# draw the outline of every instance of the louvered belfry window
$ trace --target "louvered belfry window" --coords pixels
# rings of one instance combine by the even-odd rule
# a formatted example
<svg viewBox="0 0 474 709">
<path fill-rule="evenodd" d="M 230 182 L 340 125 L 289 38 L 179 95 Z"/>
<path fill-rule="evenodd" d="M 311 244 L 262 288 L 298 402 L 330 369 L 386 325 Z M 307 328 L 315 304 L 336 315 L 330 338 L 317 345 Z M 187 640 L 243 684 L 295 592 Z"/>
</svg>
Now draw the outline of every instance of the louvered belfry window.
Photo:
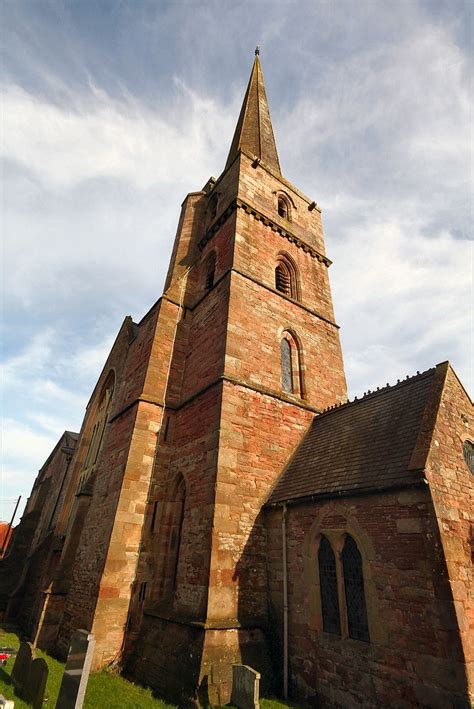
<svg viewBox="0 0 474 709">
<path fill-rule="evenodd" d="M 323 631 L 341 636 L 339 602 L 338 597 L 336 563 L 336 559 L 330 543 L 326 537 L 322 536 L 319 548 L 318 557 L 320 583 L 321 605 L 322 611 Z"/>
<path fill-rule="evenodd" d="M 290 274 L 288 270 L 283 263 L 277 265 L 275 272 L 275 286 L 277 290 L 287 295 L 291 295 L 291 278 Z"/>
<path fill-rule="evenodd" d="M 280 343 L 281 355 L 281 381 L 283 390 L 289 393 L 293 393 L 293 384 L 292 361 L 291 344 L 286 338 L 283 338 Z"/>
<path fill-rule="evenodd" d="M 355 541 L 351 536 L 347 534 L 342 554 L 342 558 L 345 592 L 349 637 L 368 642 L 369 640 L 369 634 L 363 575 L 362 558 Z"/>
</svg>

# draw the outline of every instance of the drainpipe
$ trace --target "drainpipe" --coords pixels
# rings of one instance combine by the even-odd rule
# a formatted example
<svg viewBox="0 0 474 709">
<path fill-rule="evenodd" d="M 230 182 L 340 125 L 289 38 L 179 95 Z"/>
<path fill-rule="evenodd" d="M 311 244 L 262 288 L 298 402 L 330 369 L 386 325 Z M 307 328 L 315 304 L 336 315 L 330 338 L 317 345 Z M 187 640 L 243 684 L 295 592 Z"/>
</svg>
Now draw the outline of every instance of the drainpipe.
<svg viewBox="0 0 474 709">
<path fill-rule="evenodd" d="M 288 699 L 288 589 L 287 566 L 286 522 L 287 508 L 285 502 L 282 507 L 282 555 L 283 577 L 283 695 L 284 699 Z"/>
</svg>

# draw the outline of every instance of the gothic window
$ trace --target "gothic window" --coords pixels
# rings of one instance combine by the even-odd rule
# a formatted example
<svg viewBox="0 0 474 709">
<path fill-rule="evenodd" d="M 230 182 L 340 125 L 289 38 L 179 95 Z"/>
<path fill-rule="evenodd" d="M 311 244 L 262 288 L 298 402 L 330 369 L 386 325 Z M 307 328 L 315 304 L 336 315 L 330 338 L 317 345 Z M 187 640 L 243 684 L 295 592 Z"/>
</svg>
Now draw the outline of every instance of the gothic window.
<svg viewBox="0 0 474 709">
<path fill-rule="evenodd" d="M 279 258 L 275 270 L 275 289 L 295 299 L 298 299 L 298 282 L 296 270 L 296 267 L 288 257 L 282 255 Z"/>
<path fill-rule="evenodd" d="M 285 332 L 280 343 L 281 371 L 281 384 L 283 391 L 302 397 L 303 396 L 302 385 L 302 374 L 301 370 L 299 346 L 291 333 Z"/>
<path fill-rule="evenodd" d="M 172 514 L 170 536 L 169 550 L 171 570 L 171 586 L 174 592 L 177 586 L 181 547 L 181 541 L 185 510 L 186 488 L 183 476 L 179 475 L 174 487 L 172 507 Z"/>
<path fill-rule="evenodd" d="M 463 453 L 465 461 L 470 471 L 470 472 L 474 474 L 474 445 L 471 440 L 466 440 L 463 445 Z"/>
<path fill-rule="evenodd" d="M 278 198 L 278 212 L 279 216 L 286 220 L 290 220 L 290 215 L 289 202 L 284 196 L 280 195 Z"/>
<path fill-rule="evenodd" d="M 111 371 L 103 387 L 99 402 L 95 421 L 93 425 L 90 443 L 84 464 L 80 480 L 80 487 L 86 481 L 92 468 L 96 464 L 103 440 L 106 425 L 108 420 L 115 384 L 115 375 Z"/>
<path fill-rule="evenodd" d="M 216 255 L 214 251 L 209 255 L 206 264 L 206 273 L 205 288 L 208 290 L 212 288 L 214 284 L 215 273 L 216 263 Z"/>
<path fill-rule="evenodd" d="M 346 535 L 344 547 L 342 553 L 342 561 L 346 606 L 349 637 L 368 642 L 369 640 L 369 634 L 366 605 L 363 574 L 362 558 L 355 541 L 350 535 Z"/>
<path fill-rule="evenodd" d="M 283 390 L 289 393 L 293 393 L 293 383 L 292 360 L 291 346 L 289 341 L 285 338 L 281 340 L 281 378 Z"/>
<path fill-rule="evenodd" d="M 320 583 L 320 589 L 323 627 L 323 631 L 341 636 L 339 603 L 338 596 L 336 564 L 335 556 L 330 543 L 326 537 L 322 536 L 321 539 L 318 554 L 318 559 Z"/>
</svg>

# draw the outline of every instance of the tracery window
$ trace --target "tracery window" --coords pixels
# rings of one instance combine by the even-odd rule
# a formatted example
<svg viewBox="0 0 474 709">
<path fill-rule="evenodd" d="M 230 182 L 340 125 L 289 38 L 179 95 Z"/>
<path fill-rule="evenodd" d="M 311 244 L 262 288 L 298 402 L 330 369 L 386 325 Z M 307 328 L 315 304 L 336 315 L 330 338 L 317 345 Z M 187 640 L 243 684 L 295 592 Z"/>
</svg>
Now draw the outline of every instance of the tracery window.
<svg viewBox="0 0 474 709">
<path fill-rule="evenodd" d="M 294 336 L 289 332 L 284 332 L 280 344 L 281 372 L 281 384 L 283 391 L 302 397 L 303 395 L 302 376 L 299 346 Z"/>
<path fill-rule="evenodd" d="M 319 548 L 318 556 L 320 588 L 323 628 L 323 631 L 341 636 L 340 615 L 337 582 L 336 559 L 330 543 L 326 537 L 322 535 Z"/>
<path fill-rule="evenodd" d="M 342 559 L 344 583 L 347 617 L 349 637 L 368 642 L 369 640 L 369 634 L 363 574 L 362 558 L 356 543 L 350 535 L 346 535 L 344 547 L 342 553 Z"/>
</svg>

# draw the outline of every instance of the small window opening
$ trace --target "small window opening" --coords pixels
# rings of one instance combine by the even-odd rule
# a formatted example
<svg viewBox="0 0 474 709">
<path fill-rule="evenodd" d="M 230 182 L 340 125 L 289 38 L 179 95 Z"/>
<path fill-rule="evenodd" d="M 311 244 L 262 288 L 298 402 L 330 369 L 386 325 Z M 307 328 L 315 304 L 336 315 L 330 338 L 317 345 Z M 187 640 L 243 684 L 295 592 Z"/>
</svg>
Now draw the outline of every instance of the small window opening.
<svg viewBox="0 0 474 709">
<path fill-rule="evenodd" d="M 318 554 L 318 559 L 320 583 L 320 588 L 323 628 L 325 632 L 341 636 L 340 615 L 337 582 L 336 561 L 334 553 L 330 543 L 326 537 L 322 536 Z"/>
<path fill-rule="evenodd" d="M 206 277 L 205 286 L 207 290 L 211 289 L 214 284 L 215 273 L 216 263 L 216 257 L 215 252 L 212 252 L 209 257 L 207 263 Z"/>
<path fill-rule="evenodd" d="M 364 586 L 362 558 L 355 541 L 350 535 L 347 535 L 342 553 L 342 559 L 345 594 L 349 637 L 362 641 L 369 642 L 369 633 Z"/>
<path fill-rule="evenodd" d="M 215 194 L 211 197 L 208 208 L 209 214 L 209 222 L 212 222 L 215 218 L 217 214 L 218 200 L 218 196 L 219 195 Z"/>
<path fill-rule="evenodd" d="M 141 605 L 144 601 L 146 597 L 147 586 L 147 582 L 143 582 L 140 584 L 139 595 L 139 602 Z"/>
<path fill-rule="evenodd" d="M 287 220 L 289 219 L 289 212 L 288 205 L 286 201 L 283 197 L 279 197 L 278 200 L 278 212 L 279 216 Z"/>
<path fill-rule="evenodd" d="M 151 520 L 150 531 L 152 532 L 155 530 L 156 520 L 158 505 L 158 501 L 154 501 L 152 516 Z"/>
<path fill-rule="evenodd" d="M 166 419 L 163 436 L 163 440 L 165 443 L 168 439 L 169 430 L 170 422 L 170 416 L 167 416 Z"/>
</svg>

